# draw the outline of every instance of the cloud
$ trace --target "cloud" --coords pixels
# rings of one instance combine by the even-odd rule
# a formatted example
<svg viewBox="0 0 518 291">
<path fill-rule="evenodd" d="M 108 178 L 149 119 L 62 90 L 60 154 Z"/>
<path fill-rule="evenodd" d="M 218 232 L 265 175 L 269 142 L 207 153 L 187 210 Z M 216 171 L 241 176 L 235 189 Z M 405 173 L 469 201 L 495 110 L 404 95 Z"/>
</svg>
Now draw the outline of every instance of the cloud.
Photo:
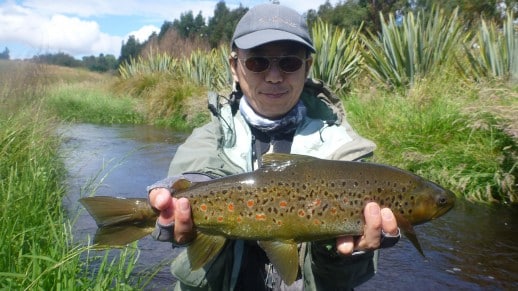
<svg viewBox="0 0 518 291">
<path fill-rule="evenodd" d="M 156 26 L 152 25 L 147 25 L 145 26 L 144 26 L 138 30 L 134 31 L 131 32 L 126 35 L 126 39 L 131 35 L 135 36 L 136 39 L 141 43 L 147 40 L 152 33 L 155 32 L 158 34 L 160 32 L 160 28 Z"/>
<path fill-rule="evenodd" d="M 0 6 L 0 42 L 20 43 L 30 47 L 41 53 L 50 52 L 64 52 L 73 55 L 88 55 L 101 53 L 118 55 L 123 38 L 119 36 L 111 36 L 105 33 L 101 32 L 99 25 L 94 21 L 86 20 L 75 17 L 66 16 L 61 14 L 45 15 L 35 10 L 18 5 L 12 2 L 8 2 Z"/>
</svg>

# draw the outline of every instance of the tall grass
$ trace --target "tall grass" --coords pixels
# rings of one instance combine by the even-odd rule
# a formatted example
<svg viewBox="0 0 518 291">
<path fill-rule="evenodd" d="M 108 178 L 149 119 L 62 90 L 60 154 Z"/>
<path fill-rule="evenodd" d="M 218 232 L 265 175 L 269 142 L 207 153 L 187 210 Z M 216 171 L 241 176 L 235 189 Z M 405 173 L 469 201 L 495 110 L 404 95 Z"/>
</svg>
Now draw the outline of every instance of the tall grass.
<svg viewBox="0 0 518 291">
<path fill-rule="evenodd" d="M 3 92 L 0 98 L 1 104 L 9 104 L 10 111 L 0 111 L 0 290 L 127 290 L 129 286 L 139 286 L 141 281 L 133 279 L 130 274 L 134 267 L 137 253 L 134 248 L 125 249 L 117 256 L 110 254 L 100 255 L 91 251 L 91 246 L 79 244 L 73 240 L 71 219 L 65 215 L 62 202 L 66 193 L 62 183 L 65 174 L 65 170 L 58 151 L 60 140 L 54 131 L 57 121 L 46 114 L 41 105 L 47 86 L 40 87 L 43 82 L 37 78 L 44 75 L 43 68 L 39 67 L 43 75 L 35 74 L 33 70 L 19 71 L 19 78 L 2 79 Z M 94 262 L 99 269 L 90 268 Z M 18 98 L 24 103 L 12 101 Z"/>
<path fill-rule="evenodd" d="M 62 120 L 72 122 L 84 122 L 106 124 L 139 124 L 143 122 L 144 118 L 143 113 L 138 111 L 139 106 L 137 100 L 128 96 L 118 96 L 110 92 L 108 89 L 102 88 L 102 83 L 97 82 L 96 84 L 88 83 L 62 84 L 56 85 L 49 89 L 46 98 L 46 108 L 53 114 Z"/>
<path fill-rule="evenodd" d="M 504 131 L 494 113 L 466 110 L 476 99 L 482 105 L 490 100 L 484 100 L 479 88 L 475 84 L 450 82 L 451 74 L 418 80 L 411 91 L 398 93 L 382 90 L 376 91 L 376 97 L 369 96 L 373 92 L 358 90 L 346 99 L 349 117 L 364 135 L 376 141 L 378 148 L 375 155 L 375 161 L 394 165 L 407 169 L 432 180 L 451 189 L 458 195 L 474 201 L 487 202 L 495 202 L 499 201 L 517 203 L 518 197 L 516 184 L 518 171 L 518 148 L 515 141 Z M 515 110 L 518 103 L 514 102 Z"/>
</svg>

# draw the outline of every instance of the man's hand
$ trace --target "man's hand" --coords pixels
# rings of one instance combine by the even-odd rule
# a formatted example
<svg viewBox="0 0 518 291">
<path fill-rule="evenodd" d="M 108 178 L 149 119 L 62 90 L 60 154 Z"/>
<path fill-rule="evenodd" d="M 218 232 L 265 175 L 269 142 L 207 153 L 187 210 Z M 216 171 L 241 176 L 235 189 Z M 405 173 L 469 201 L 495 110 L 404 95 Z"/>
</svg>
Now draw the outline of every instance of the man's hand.
<svg viewBox="0 0 518 291">
<path fill-rule="evenodd" d="M 160 225 L 167 226 L 174 224 L 173 242 L 180 245 L 188 243 L 193 240 L 195 236 L 195 232 L 193 228 L 193 224 L 190 205 L 188 199 L 184 198 L 177 199 L 173 197 L 168 189 L 164 188 L 155 188 L 149 192 L 149 201 L 152 207 L 156 208 L 160 213 L 157 221 Z"/>
<path fill-rule="evenodd" d="M 338 253 L 342 255 L 349 255 L 353 253 L 353 251 L 363 251 L 372 250 L 380 248 L 380 244 L 382 231 L 386 234 L 392 236 L 398 235 L 399 231 L 395 216 L 389 208 L 380 209 L 380 206 L 374 202 L 369 202 L 364 209 L 365 221 L 364 233 L 361 237 L 347 236 L 337 238 L 337 245 L 336 245 Z"/>
</svg>

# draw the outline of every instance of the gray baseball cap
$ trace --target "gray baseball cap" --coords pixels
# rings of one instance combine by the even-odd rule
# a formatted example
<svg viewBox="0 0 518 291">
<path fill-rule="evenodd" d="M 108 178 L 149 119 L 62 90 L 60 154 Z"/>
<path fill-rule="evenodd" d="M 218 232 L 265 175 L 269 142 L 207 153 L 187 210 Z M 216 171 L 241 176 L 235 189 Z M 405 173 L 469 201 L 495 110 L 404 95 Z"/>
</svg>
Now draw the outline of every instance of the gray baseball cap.
<svg viewBox="0 0 518 291">
<path fill-rule="evenodd" d="M 311 52 L 315 53 L 312 40 L 309 34 L 306 19 L 293 9 L 277 4 L 260 4 L 250 9 L 240 20 L 237 25 L 233 35 L 231 44 L 235 44 L 238 48 L 245 49 L 250 49 L 270 42 L 286 40 L 298 42 L 306 46 Z"/>
</svg>

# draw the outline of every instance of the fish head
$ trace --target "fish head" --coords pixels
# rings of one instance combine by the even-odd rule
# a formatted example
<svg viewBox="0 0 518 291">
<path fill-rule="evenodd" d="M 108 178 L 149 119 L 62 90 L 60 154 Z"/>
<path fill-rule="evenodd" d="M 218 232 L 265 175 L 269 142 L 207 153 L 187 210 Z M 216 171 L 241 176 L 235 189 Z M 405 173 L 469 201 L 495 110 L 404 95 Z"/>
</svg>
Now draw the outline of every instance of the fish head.
<svg viewBox="0 0 518 291">
<path fill-rule="evenodd" d="M 430 181 L 423 180 L 421 186 L 414 189 L 414 203 L 411 212 L 407 212 L 408 219 L 412 225 L 420 224 L 437 218 L 445 214 L 454 206 L 456 197 L 454 193 Z"/>
</svg>

